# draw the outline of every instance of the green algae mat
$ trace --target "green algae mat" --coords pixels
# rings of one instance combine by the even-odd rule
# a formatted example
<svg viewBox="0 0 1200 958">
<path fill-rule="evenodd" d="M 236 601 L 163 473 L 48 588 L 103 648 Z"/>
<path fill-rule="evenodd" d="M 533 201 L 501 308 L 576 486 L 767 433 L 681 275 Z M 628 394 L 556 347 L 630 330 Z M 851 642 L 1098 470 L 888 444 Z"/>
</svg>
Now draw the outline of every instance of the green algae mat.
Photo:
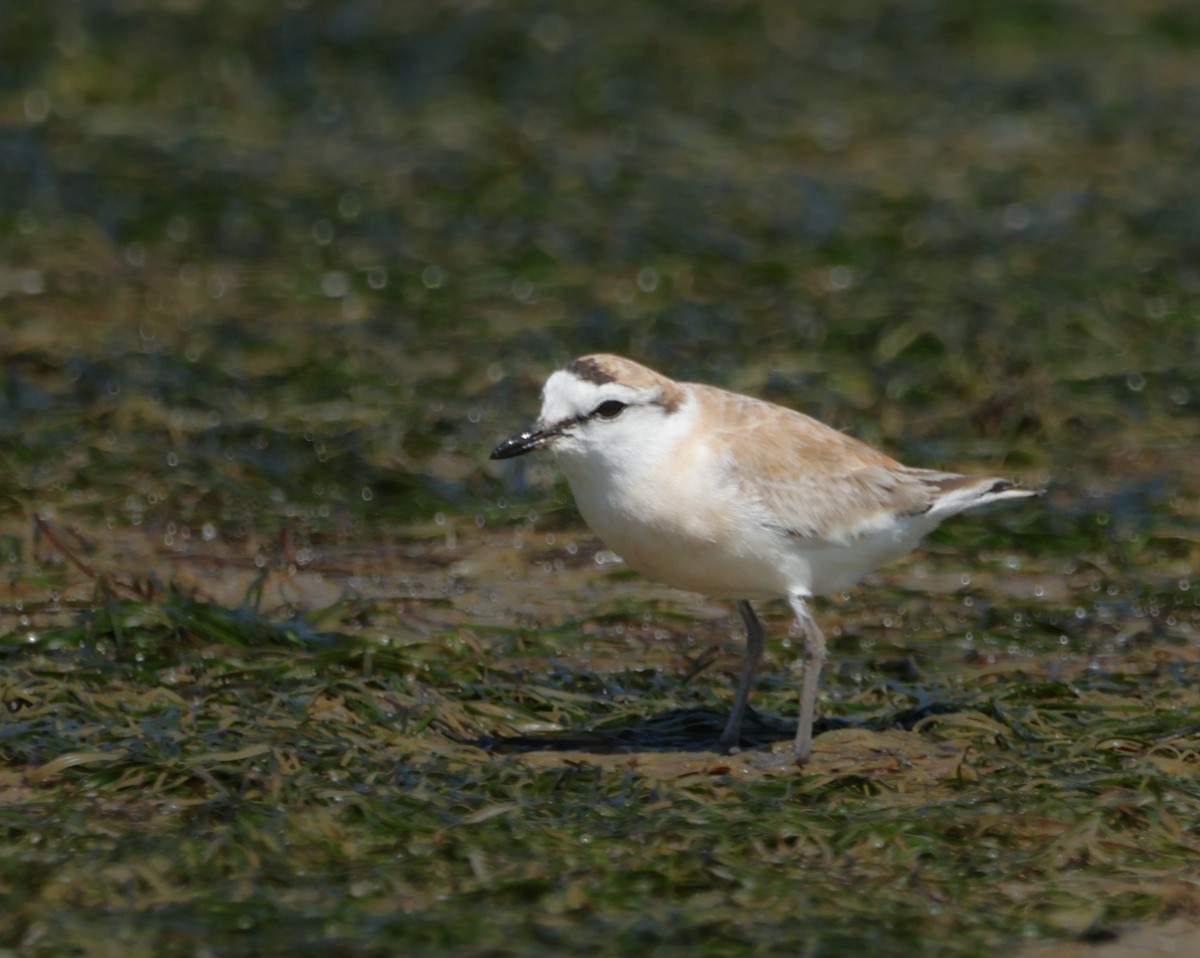
<svg viewBox="0 0 1200 958">
<path fill-rule="evenodd" d="M 432 3 L 12 2 L 0 33 L 0 956 L 462 955 L 1155 956 L 1200 951 L 1200 113 L 1200 14 L 1188 2 L 971 2 Z M 770 645 L 740 754 L 713 753 L 741 663 L 741 624 L 734 608 L 637 578 L 591 536 L 551 467 L 487 462 L 494 443 L 534 417 L 542 378 L 574 355 L 603 350 L 801 409 L 919 466 L 1006 475 L 1048 487 L 1045 498 L 951 521 L 914 556 L 817 605 L 831 645 L 811 765 L 785 761 L 797 707 L 799 645 L 783 605 L 765 607 Z"/>
</svg>

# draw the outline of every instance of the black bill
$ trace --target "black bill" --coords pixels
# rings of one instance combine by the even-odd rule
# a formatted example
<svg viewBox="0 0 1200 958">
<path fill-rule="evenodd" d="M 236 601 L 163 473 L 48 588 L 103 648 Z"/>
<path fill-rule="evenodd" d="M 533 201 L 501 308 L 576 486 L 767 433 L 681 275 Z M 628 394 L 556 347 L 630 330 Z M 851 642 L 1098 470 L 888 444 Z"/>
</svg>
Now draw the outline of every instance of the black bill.
<svg viewBox="0 0 1200 958">
<path fill-rule="evenodd" d="M 499 444 L 491 453 L 490 459 L 497 460 L 512 458 L 531 452 L 539 448 L 552 438 L 562 435 L 561 431 L 553 428 L 543 430 L 527 430 L 511 437 Z"/>
</svg>

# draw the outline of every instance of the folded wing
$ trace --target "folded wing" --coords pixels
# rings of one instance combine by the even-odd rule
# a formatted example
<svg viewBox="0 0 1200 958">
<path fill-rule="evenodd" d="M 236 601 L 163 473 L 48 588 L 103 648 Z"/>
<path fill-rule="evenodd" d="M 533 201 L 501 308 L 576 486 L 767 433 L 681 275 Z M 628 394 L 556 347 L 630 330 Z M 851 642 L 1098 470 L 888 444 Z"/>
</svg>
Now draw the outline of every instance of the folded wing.
<svg viewBox="0 0 1200 958">
<path fill-rule="evenodd" d="M 844 544 L 860 537 L 896 528 L 903 517 L 927 516 L 930 529 L 945 517 L 993 501 L 1037 495 L 1038 491 L 1002 479 L 909 468 L 860 441 L 784 407 L 721 392 L 722 412 L 714 426 L 737 448 L 724 464 L 729 480 L 738 485 L 749 508 L 758 510 L 760 520 L 794 537 Z"/>
</svg>

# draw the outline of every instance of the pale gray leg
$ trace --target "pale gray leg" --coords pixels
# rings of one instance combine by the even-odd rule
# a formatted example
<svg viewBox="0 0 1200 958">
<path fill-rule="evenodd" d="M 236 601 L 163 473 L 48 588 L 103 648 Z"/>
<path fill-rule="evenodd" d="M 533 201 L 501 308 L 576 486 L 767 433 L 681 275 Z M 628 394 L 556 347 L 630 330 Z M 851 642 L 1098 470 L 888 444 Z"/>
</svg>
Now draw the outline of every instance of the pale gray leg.
<svg viewBox="0 0 1200 958">
<path fill-rule="evenodd" d="M 805 636 L 805 649 L 806 655 L 802 688 L 799 720 L 794 749 L 795 758 L 798 763 L 805 763 L 811 758 L 813 725 L 815 714 L 815 706 L 821 671 L 826 658 L 826 641 L 822 632 L 809 612 L 802 596 L 790 596 L 789 603 Z"/>
<path fill-rule="evenodd" d="M 747 629 L 747 644 L 745 660 L 731 714 L 724 730 L 718 742 L 718 749 L 725 754 L 738 747 L 742 722 L 765 646 L 765 631 L 761 622 L 748 601 L 739 600 L 736 605 Z"/>
</svg>

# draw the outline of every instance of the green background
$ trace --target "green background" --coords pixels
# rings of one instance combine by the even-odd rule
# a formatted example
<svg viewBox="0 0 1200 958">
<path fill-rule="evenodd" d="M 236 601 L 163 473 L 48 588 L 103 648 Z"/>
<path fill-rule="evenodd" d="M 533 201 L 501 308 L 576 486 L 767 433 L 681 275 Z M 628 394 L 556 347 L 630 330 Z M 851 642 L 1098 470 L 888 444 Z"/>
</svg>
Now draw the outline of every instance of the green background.
<svg viewBox="0 0 1200 958">
<path fill-rule="evenodd" d="M 32 954 L 622 954 L 649 946 L 664 954 L 988 955 L 1197 910 L 1197 568 L 1200 544 L 1200 9 L 1190 2 L 769 2 L 131 2 L 7 2 L 0 27 L 0 652 L 0 947 Z M 625 353 L 669 374 L 769 397 L 847 430 L 913 465 L 1001 474 L 1049 486 L 1044 500 L 951 523 L 919 558 L 818 609 L 834 646 L 821 711 L 881 739 L 833 746 L 804 774 L 708 756 L 740 661 L 733 611 L 614 570 L 547 467 L 489 465 L 487 451 L 536 415 L 539 382 L 575 354 Z M 796 700 L 785 614 L 774 609 L 756 745 L 786 737 Z"/>
</svg>

